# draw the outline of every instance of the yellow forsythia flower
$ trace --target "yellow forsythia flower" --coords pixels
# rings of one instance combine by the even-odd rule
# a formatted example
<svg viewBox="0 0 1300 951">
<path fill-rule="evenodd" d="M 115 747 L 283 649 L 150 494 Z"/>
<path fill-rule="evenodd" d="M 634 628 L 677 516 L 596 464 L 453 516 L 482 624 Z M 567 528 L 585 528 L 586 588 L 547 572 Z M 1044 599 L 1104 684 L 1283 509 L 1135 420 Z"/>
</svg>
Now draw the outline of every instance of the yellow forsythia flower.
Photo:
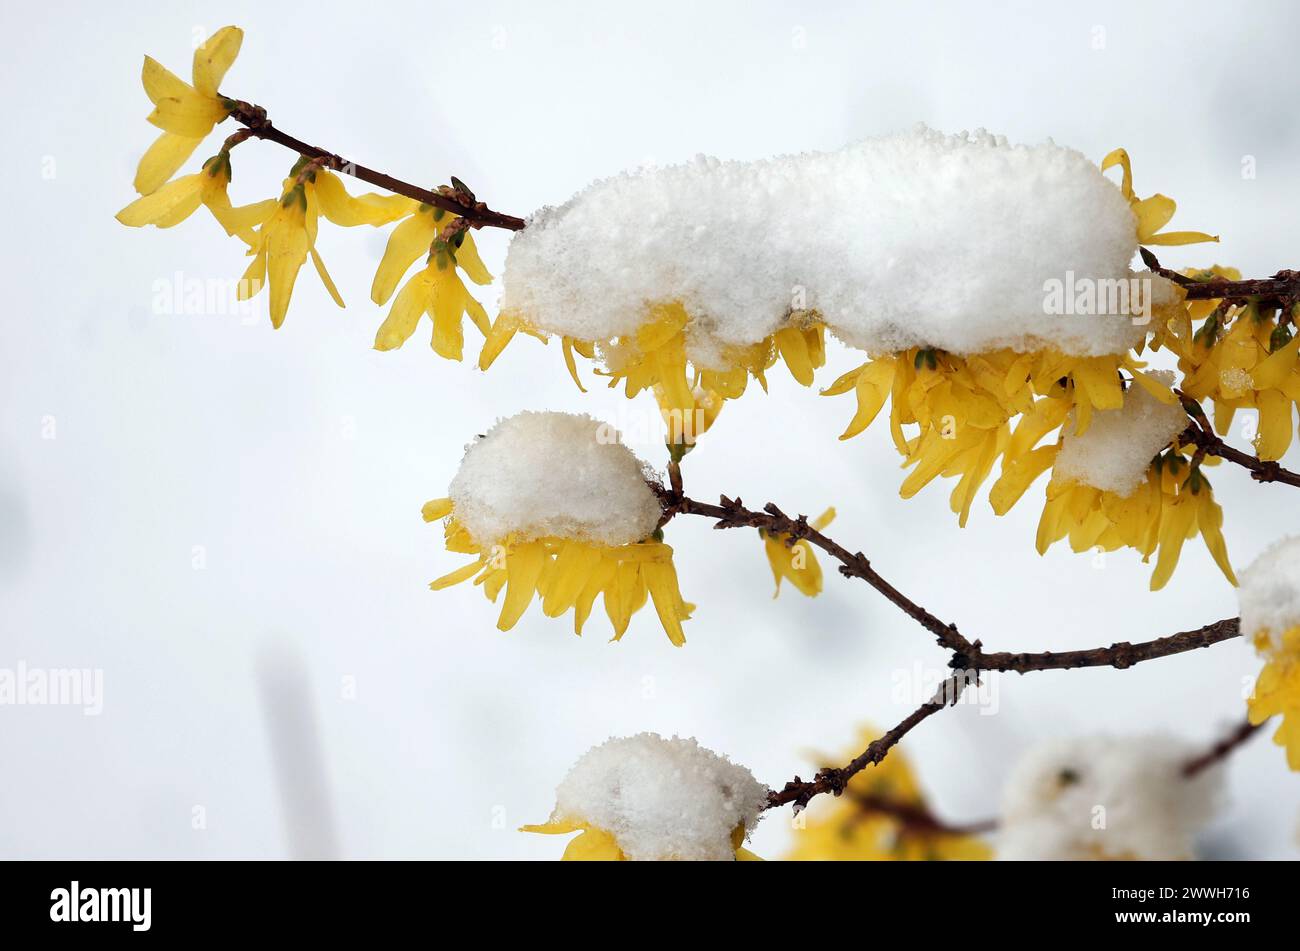
<svg viewBox="0 0 1300 951">
<path fill-rule="evenodd" d="M 1141 553 L 1145 562 L 1158 551 L 1157 563 L 1150 580 L 1150 590 L 1162 589 L 1173 574 L 1186 539 L 1200 535 L 1225 578 L 1234 585 L 1238 582 L 1230 564 L 1222 531 L 1223 512 L 1199 466 L 1191 469 L 1176 449 L 1156 457 L 1139 487 L 1127 497 L 1073 481 L 1051 481 L 1047 488 L 1047 499 L 1038 527 L 1036 546 L 1041 555 L 1055 542 L 1067 537 L 1072 551 L 1084 552 L 1098 548 L 1109 552 L 1127 546 Z M 1048 446 L 1035 451 L 1018 467 L 1008 470 L 989 494 L 998 515 L 1008 510 L 1035 475 L 1051 465 L 1059 446 Z"/>
<path fill-rule="evenodd" d="M 1176 402 L 1171 389 L 1142 370 L 1143 365 L 1129 356 L 1075 357 L 1051 351 L 1020 353 L 1007 349 L 967 357 L 941 351 L 914 348 L 899 354 L 874 359 L 845 374 L 822 392 L 826 397 L 855 392 L 858 410 L 840 439 L 852 438 L 866 429 L 889 401 L 891 435 L 910 472 L 900 488 L 901 497 L 910 498 L 939 476 L 958 479 L 950 497 L 950 506 L 964 527 L 976 494 L 1001 459 L 1004 472 L 1031 452 L 1040 440 L 1061 426 L 1073 410 L 1079 435 L 1087 431 L 1095 412 L 1122 408 L 1125 398 L 1119 370 L 1130 372 L 1132 380 L 1164 403 Z M 917 425 L 919 434 L 909 437 L 903 427 Z M 1021 417 L 1012 436 L 1012 420 Z"/>
<path fill-rule="evenodd" d="M 434 591 L 474 578 L 494 604 L 504 587 L 505 595 L 497 627 L 504 632 L 513 628 L 536 594 L 541 597 L 543 613 L 550 618 L 574 611 L 574 632 L 580 635 L 597 598 L 601 596 L 617 641 L 624 636 L 632 616 L 651 600 L 669 640 L 677 647 L 685 643 L 682 621 L 689 619 L 694 606 L 682 600 L 671 547 L 655 539 L 612 547 L 575 539 L 545 538 L 516 541 L 512 537 L 485 550 L 454 517 L 451 500 L 443 497 L 424 504 L 422 517 L 429 522 L 446 518 L 445 543 L 448 551 L 476 555 L 476 560 L 430 583 Z"/>
<path fill-rule="evenodd" d="M 231 104 L 219 94 L 218 87 L 238 53 L 244 35 L 238 27 L 228 26 L 216 32 L 194 51 L 192 69 L 192 85 L 184 82 L 152 58 L 146 55 L 142 72 L 142 83 L 154 108 L 147 120 L 164 131 L 139 162 L 134 184 L 139 193 L 147 195 L 159 188 L 179 169 L 213 128 L 229 114 Z"/>
<path fill-rule="evenodd" d="M 270 313 L 273 326 L 279 328 L 285 318 L 298 272 L 309 256 L 328 292 L 340 308 L 344 303 L 316 248 L 319 220 L 322 216 L 334 224 L 347 227 L 364 224 L 379 226 L 407 214 L 415 203 L 405 197 L 370 194 L 352 197 L 337 176 L 305 159 L 299 159 L 284 182 L 281 198 L 273 204 L 257 203 L 261 214 L 248 253 L 254 257 L 240 281 L 239 296 L 241 300 L 256 296 L 265 282 L 270 284 Z"/>
<path fill-rule="evenodd" d="M 788 534 L 770 534 L 760 528 L 759 532 L 764 541 L 766 555 L 773 573 L 775 584 L 774 598 L 778 596 L 783 578 L 789 580 L 804 596 L 813 597 L 821 592 L 823 584 L 823 574 L 810 543 L 805 539 L 799 539 L 790 546 Z M 809 523 L 812 528 L 819 530 L 829 525 L 835 516 L 835 509 L 831 507 Z"/>
<path fill-rule="evenodd" d="M 1293 306 L 1289 314 L 1263 309 L 1255 301 L 1243 306 L 1219 307 L 1212 301 L 1189 301 L 1182 318 L 1170 325 L 1163 341 L 1179 356 L 1179 367 L 1185 377 L 1181 388 L 1192 400 L 1212 400 L 1214 407 L 1214 427 L 1221 436 L 1229 432 L 1237 409 L 1250 408 L 1258 411 L 1258 428 L 1253 440 L 1257 456 L 1264 460 L 1279 460 L 1292 444 L 1295 415 L 1293 407 L 1300 403 L 1300 337 L 1291 329 L 1300 314 L 1300 306 Z M 1193 332 L 1192 320 L 1204 318 L 1204 324 Z M 1210 273 L 1216 276 L 1229 276 L 1217 268 Z"/>
<path fill-rule="evenodd" d="M 445 359 L 461 360 L 463 347 L 462 317 L 467 314 L 486 339 L 491 331 L 489 318 L 480 303 L 470 295 L 457 272 L 458 267 L 476 284 L 487 285 L 492 279 L 478 254 L 472 235 L 467 231 L 459 231 L 451 242 L 442 241 L 439 232 L 458 217 L 427 205 L 421 205 L 393 230 L 372 284 L 371 297 L 380 306 L 388 301 L 401 278 L 419 257 L 428 254 L 427 265 L 411 278 L 397 295 L 389 314 L 377 331 L 374 348 L 383 351 L 400 348 L 413 333 L 422 315 L 427 313 L 433 322 L 432 349 Z"/>
<path fill-rule="evenodd" d="M 1131 164 L 1127 151 L 1118 147 L 1103 159 L 1101 166 L 1103 171 L 1118 165 L 1122 170 L 1121 191 L 1130 204 L 1136 218 L 1138 242 L 1143 245 L 1182 245 L 1206 242 L 1218 242 L 1220 238 L 1206 233 L 1189 231 L 1177 232 L 1159 232 L 1172 219 L 1177 207 L 1174 200 L 1162 194 L 1156 194 L 1144 199 L 1138 199 L 1133 189 Z"/>
<path fill-rule="evenodd" d="M 655 393 L 662 411 L 688 418 L 701 409 L 697 394 L 710 393 L 729 400 L 743 395 L 751 376 L 766 390 L 765 372 L 782 360 L 798 383 L 806 386 L 812 384 L 814 370 L 825 364 L 825 327 L 819 322 L 802 316 L 761 342 L 750 346 L 726 348 L 719 367 L 695 368 L 687 354 L 687 328 L 691 317 L 679 302 L 664 302 L 648 307 L 646 318 L 635 334 L 615 340 L 581 340 L 563 336 L 562 345 L 567 367 L 576 384 L 582 388 L 573 356 L 575 351 L 590 360 L 598 348 L 606 357 L 611 385 L 622 383 L 628 399 L 647 389 Z M 498 318 L 480 356 L 480 368 L 486 370 L 519 331 L 546 340 L 518 314 L 503 312 Z"/>
<path fill-rule="evenodd" d="M 152 225 L 161 228 L 173 227 L 188 218 L 200 205 L 207 208 L 229 235 L 239 237 L 250 245 L 255 241 L 254 228 L 274 207 L 274 199 L 238 208 L 232 206 L 227 192 L 231 177 L 230 153 L 224 151 L 206 161 L 201 172 L 173 180 L 154 191 L 137 199 L 117 213 L 116 218 L 122 224 L 133 227 Z"/>
</svg>

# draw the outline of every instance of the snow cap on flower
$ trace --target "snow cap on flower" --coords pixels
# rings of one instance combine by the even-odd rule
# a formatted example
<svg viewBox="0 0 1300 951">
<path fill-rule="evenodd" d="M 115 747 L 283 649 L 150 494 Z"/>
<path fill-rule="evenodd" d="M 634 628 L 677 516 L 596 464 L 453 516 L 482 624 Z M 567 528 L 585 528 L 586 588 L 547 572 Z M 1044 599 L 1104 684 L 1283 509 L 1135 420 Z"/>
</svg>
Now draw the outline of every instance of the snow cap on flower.
<svg viewBox="0 0 1300 951">
<path fill-rule="evenodd" d="M 917 345 L 966 354 L 1004 347 L 1027 350 L 1048 346 L 1070 355 L 1120 354 L 1142 338 L 1145 330 L 1126 314 L 1047 313 L 1047 282 L 1059 282 L 1067 288 L 1098 280 L 1128 280 L 1137 243 L 1135 217 L 1122 191 L 1081 153 L 1049 142 L 1027 148 L 981 131 L 952 137 L 920 126 L 911 132 L 863 141 L 836 152 L 799 154 L 752 162 L 724 161 L 701 156 L 686 164 L 627 173 L 594 183 L 562 206 L 543 208 L 513 237 L 506 263 L 502 307 L 541 331 L 594 342 L 634 333 L 654 302 L 677 301 L 690 313 L 691 358 L 705 366 L 722 348 L 761 342 L 795 317 L 813 315 L 853 346 L 872 352 L 897 352 Z"/>
<path fill-rule="evenodd" d="M 1257 557 L 1241 575 L 1239 593 L 1241 631 L 1249 637 L 1262 632 L 1267 632 L 1275 643 L 1280 645 L 1283 633 L 1300 625 L 1300 536 L 1289 536 L 1276 542 Z"/>
<path fill-rule="evenodd" d="M 1030 750 L 1012 771 L 1005 786 L 996 857 L 1005 860 L 1079 860 L 1083 859 L 1176 860 L 1193 858 L 1195 836 L 1212 816 L 1222 791 L 1222 770 L 1213 767 L 1188 778 L 1182 768 L 1193 755 L 1187 744 L 1164 735 L 1128 737 L 1092 736 L 1052 739 Z"/>
<path fill-rule="evenodd" d="M 1125 393 L 1122 409 L 1095 411 L 1088 430 L 1082 435 L 1075 434 L 1070 426 L 1066 426 L 1063 444 L 1055 462 L 1054 475 L 1058 480 L 1071 480 L 1125 497 L 1130 496 L 1141 483 L 1153 458 L 1187 427 L 1188 419 L 1179 403 L 1167 404 L 1157 399 L 1141 386 L 1131 384 Z M 1158 371 L 1148 374 L 1168 386 L 1174 385 L 1173 373 Z"/>
<path fill-rule="evenodd" d="M 572 821 L 600 829 L 613 836 L 623 854 L 630 860 L 732 860 L 737 850 L 732 837 L 737 829 L 752 830 L 765 804 L 768 789 L 754 778 L 749 770 L 699 745 L 695 738 L 665 738 L 653 733 L 642 733 L 634 736 L 610 739 L 582 755 L 559 786 L 552 821 Z"/>
<path fill-rule="evenodd" d="M 487 434 L 470 444 L 449 489 L 454 515 L 479 545 L 491 546 L 513 535 L 517 541 L 553 537 L 613 546 L 635 543 L 653 534 L 662 512 L 658 499 L 647 483 L 647 468 L 618 438 L 617 430 L 586 415 L 527 411 L 499 421 Z"/>
</svg>

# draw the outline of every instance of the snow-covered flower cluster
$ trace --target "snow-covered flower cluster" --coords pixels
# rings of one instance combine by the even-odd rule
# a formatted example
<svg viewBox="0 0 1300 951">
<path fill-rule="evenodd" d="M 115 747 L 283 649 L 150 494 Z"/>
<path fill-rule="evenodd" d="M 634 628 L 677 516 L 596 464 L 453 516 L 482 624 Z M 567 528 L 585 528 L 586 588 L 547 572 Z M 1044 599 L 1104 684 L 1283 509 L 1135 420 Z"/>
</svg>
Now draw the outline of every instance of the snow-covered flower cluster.
<svg viewBox="0 0 1300 951">
<path fill-rule="evenodd" d="M 588 751 L 576 762 L 557 789 L 555 808 L 548 823 L 524 827 L 525 831 L 556 834 L 582 833 L 569 843 L 563 858 L 571 860 L 727 860 L 756 858 L 741 845 L 757 823 L 769 791 L 747 769 L 701 746 L 694 738 L 665 738 L 650 732 L 629 737 L 612 738 Z"/>
<path fill-rule="evenodd" d="M 548 412 L 524 412 L 504 420 L 469 445 L 446 498 L 434 499 L 423 506 L 425 521 L 444 519 L 446 549 L 477 556 L 476 560 L 431 583 L 436 590 L 473 578 L 494 602 L 504 586 L 505 598 L 497 627 L 511 629 L 535 596 L 540 594 L 544 613 L 552 618 L 573 610 L 575 631 L 580 634 L 597 597 L 602 597 L 617 640 L 625 633 L 631 617 L 650 599 L 672 643 L 684 643 L 682 624 L 692 609 L 681 597 L 671 548 L 655 535 L 662 508 L 649 482 L 653 474 L 619 439 L 617 430 L 588 416 Z"/>
<path fill-rule="evenodd" d="M 1144 476 L 1169 488 L 1120 515 L 1101 498 L 1060 500 L 1051 488 L 1039 548 L 1069 534 L 1074 548 L 1129 545 L 1148 555 L 1190 515 L 1212 526 L 1217 509 L 1199 472 L 1173 457 L 1167 469 L 1152 470 L 1152 459 L 1175 444 L 1182 412 L 1169 380 L 1146 374 L 1133 351 L 1168 341 L 1170 323 L 1186 319 L 1179 290 L 1163 277 L 1130 269 L 1138 246 L 1215 240 L 1202 232 L 1163 232 L 1176 207 L 1166 196 L 1136 197 L 1127 153 L 1117 149 L 1098 168 L 1077 152 L 1051 143 L 1023 147 L 984 132 L 949 136 L 922 127 L 836 150 L 741 163 L 702 158 L 683 165 L 644 170 L 598 181 L 559 207 L 541 209 L 512 241 L 504 279 L 502 310 L 480 363 L 485 368 L 517 332 L 560 337 L 569 368 L 577 380 L 574 352 L 599 361 L 630 396 L 651 388 L 665 410 L 687 416 L 708 400 L 734 398 L 780 359 L 805 386 L 824 359 L 825 331 L 871 358 L 824 390 L 826 396 L 855 392 L 858 407 L 842 438 L 856 436 L 889 404 L 891 433 L 911 472 L 900 490 L 908 498 L 938 477 L 957 479 L 949 502 L 964 526 L 978 491 L 1000 462 L 1003 479 L 990 499 L 1003 514 L 1058 457 L 1046 437 L 1084 436 L 1096 417 L 1118 412 L 1140 392 L 1164 403 L 1159 444 L 1139 438 L 1109 441 L 1127 498 Z M 1180 544 L 1168 544 L 1152 584 L 1160 588 L 1175 564 Z M 1053 484 L 1070 485 L 1076 450 L 1066 448 Z M 1181 490 L 1200 496 L 1195 504 L 1171 505 Z M 1103 174 L 1110 166 L 1122 169 L 1120 188 Z M 1143 404 L 1140 415 L 1153 421 L 1158 414 Z M 1056 517 L 1066 507 L 1078 520 Z"/>
<path fill-rule="evenodd" d="M 1047 501 L 1038 526 L 1037 545 L 1040 553 L 1064 537 L 1074 550 L 1134 548 L 1146 559 L 1160 551 L 1150 585 L 1157 590 L 1170 579 L 1188 535 L 1200 534 L 1227 580 L 1236 583 L 1221 529 L 1223 514 L 1200 467 L 1205 459 L 1188 466 L 1177 440 L 1189 421 L 1180 406 L 1166 402 L 1146 388 L 1133 386 L 1120 409 L 1097 411 L 1086 433 L 1067 425 L 1060 441 L 1027 454 L 1019 463 L 1006 469 L 991 491 L 991 501 L 999 515 L 1008 510 L 1036 475 L 1050 466 L 1053 474 L 1046 491 Z M 1171 386 L 1173 374 L 1160 372 L 1151 374 L 1152 382 Z"/>
<path fill-rule="evenodd" d="M 1279 716 L 1279 724 L 1274 736 L 1274 741 L 1285 748 L 1290 769 L 1300 771 L 1300 537 L 1288 537 L 1277 542 L 1260 555 L 1243 574 L 1239 595 L 1241 629 L 1253 642 L 1266 661 L 1247 704 L 1251 722 L 1258 724 L 1274 716 Z"/>
<path fill-rule="evenodd" d="M 1222 771 L 1214 767 L 1188 777 L 1183 770 L 1192 753 L 1187 745 L 1163 735 L 1123 737 L 1093 736 L 1052 739 L 1030 750 L 1015 767 L 1006 781 L 996 853 L 1000 860 L 1175 860 L 1195 858 L 1195 838 L 1212 816 L 1222 794 Z"/>
</svg>

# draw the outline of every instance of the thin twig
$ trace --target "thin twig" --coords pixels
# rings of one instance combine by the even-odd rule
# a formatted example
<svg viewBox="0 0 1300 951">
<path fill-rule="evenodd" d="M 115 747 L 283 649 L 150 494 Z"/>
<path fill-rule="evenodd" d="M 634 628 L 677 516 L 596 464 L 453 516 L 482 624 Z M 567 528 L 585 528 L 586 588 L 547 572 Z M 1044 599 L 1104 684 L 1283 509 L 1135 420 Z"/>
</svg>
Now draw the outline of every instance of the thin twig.
<svg viewBox="0 0 1300 951">
<path fill-rule="evenodd" d="M 965 686 L 983 672 L 1013 672 L 1107 666 L 1122 670 L 1145 661 L 1198 649 L 1240 636 L 1239 618 L 1224 619 L 1190 630 L 1140 643 L 1118 642 L 1105 647 L 1059 652 L 984 652 L 980 640 L 971 641 L 959 632 L 955 624 L 944 622 L 886 581 L 861 552 L 852 552 L 808 524 L 806 516 L 789 517 L 774 504 L 767 504 L 762 512 L 750 510 L 739 500 L 721 496 L 719 506 L 700 502 L 684 495 L 679 468 L 672 466 L 670 488 L 656 486 L 664 512 L 663 523 L 678 515 L 696 515 L 715 520 L 715 529 L 754 527 L 784 538 L 789 545 L 803 538 L 839 561 L 841 574 L 864 580 L 932 634 L 952 654 L 948 664 L 959 672 L 946 680 L 938 693 L 844 766 L 823 768 L 808 782 L 797 776 L 780 790 L 769 794 L 767 809 L 794 802 L 796 809 L 803 809 L 814 796 L 827 792 L 840 795 L 851 778 L 863 769 L 882 760 L 890 749 L 918 724 L 957 700 Z"/>
<path fill-rule="evenodd" d="M 1248 741 L 1264 723 L 1254 724 L 1244 720 L 1228 736 L 1216 743 L 1205 753 L 1189 760 L 1183 766 L 1182 773 L 1184 777 L 1191 778 L 1217 763 L 1225 759 L 1238 748 Z"/>
<path fill-rule="evenodd" d="M 1024 672 L 1036 670 L 1107 666 L 1123 669 L 1140 662 L 1202 648 L 1240 635 L 1237 618 L 1219 620 L 1200 628 L 1139 643 L 1120 642 L 1101 647 L 1063 652 L 985 652 L 979 639 L 972 641 L 960 633 L 955 624 L 943 621 L 886 581 L 861 552 L 853 553 L 823 533 L 809 526 L 804 515 L 792 519 L 771 503 L 761 513 L 745 508 L 740 500 L 722 496 L 720 505 L 710 505 L 662 489 L 668 518 L 679 514 L 698 515 L 716 520 L 715 528 L 756 527 L 775 535 L 785 535 L 790 542 L 803 538 L 841 562 L 840 572 L 848 577 L 861 578 L 937 637 L 938 644 L 951 652 L 950 666 L 957 670 Z"/>
<path fill-rule="evenodd" d="M 811 781 L 804 781 L 797 776 L 780 790 L 769 792 L 766 809 L 793 803 L 797 812 L 805 808 L 812 798 L 822 793 L 829 792 L 837 796 L 842 793 L 851 779 L 868 766 L 881 762 L 892 748 L 918 724 L 944 708 L 957 702 L 968 681 L 965 676 L 955 675 L 946 680 L 931 699 L 919 707 L 892 729 L 870 743 L 864 751 L 843 767 L 828 767 L 820 769 Z"/>
<path fill-rule="evenodd" d="M 453 213 L 467 220 L 473 228 L 494 227 L 514 231 L 522 230 L 526 224 L 523 219 L 494 211 L 461 187 L 432 191 L 360 165 L 325 149 L 311 145 L 275 128 L 262 107 L 240 100 L 232 100 L 230 116 L 247 127 L 252 136 L 279 144 L 311 159 L 334 171 L 346 174 L 380 188 Z"/>
<path fill-rule="evenodd" d="M 1300 271 L 1287 269 L 1281 270 L 1270 278 L 1231 281 L 1219 278 L 1200 280 L 1162 266 L 1154 254 L 1146 248 L 1140 248 L 1140 254 L 1145 264 L 1155 273 L 1179 285 L 1187 300 L 1223 300 L 1235 303 L 1244 303 L 1252 298 L 1264 303 L 1272 303 L 1284 306 L 1293 306 L 1300 298 Z"/>
<path fill-rule="evenodd" d="M 701 502 L 666 490 L 663 494 L 665 514 L 669 519 L 679 514 L 697 515 L 716 520 L 715 528 L 757 527 L 771 534 L 786 536 L 789 544 L 804 538 L 840 562 L 840 572 L 847 577 L 856 577 L 865 581 L 934 635 L 941 646 L 953 652 L 968 653 L 977 648 L 957 630 L 956 624 L 946 623 L 899 591 L 874 570 L 864 554 L 851 552 L 808 524 L 806 516 L 801 515 L 793 519 L 786 515 L 773 503 L 768 503 L 761 513 L 746 509 L 740 499 L 731 499 L 724 495 L 719 506 Z"/>
<path fill-rule="evenodd" d="M 1195 629 L 1139 643 L 1120 642 L 1104 647 L 1058 652 L 1049 651 L 1030 653 L 997 652 L 985 654 L 976 642 L 974 651 L 954 659 L 954 664 L 969 670 L 1027 673 L 1031 671 L 1093 667 L 1109 667 L 1125 669 L 1141 662 L 1203 648 L 1240 636 L 1239 619 L 1235 617 L 1214 622 Z"/>
<path fill-rule="evenodd" d="M 1300 474 L 1285 468 L 1275 461 L 1266 461 L 1231 447 L 1203 423 L 1197 420 L 1178 437 L 1180 442 L 1195 445 L 1207 453 L 1247 469 L 1251 474 L 1251 478 L 1259 482 L 1276 482 L 1300 488 Z"/>
</svg>

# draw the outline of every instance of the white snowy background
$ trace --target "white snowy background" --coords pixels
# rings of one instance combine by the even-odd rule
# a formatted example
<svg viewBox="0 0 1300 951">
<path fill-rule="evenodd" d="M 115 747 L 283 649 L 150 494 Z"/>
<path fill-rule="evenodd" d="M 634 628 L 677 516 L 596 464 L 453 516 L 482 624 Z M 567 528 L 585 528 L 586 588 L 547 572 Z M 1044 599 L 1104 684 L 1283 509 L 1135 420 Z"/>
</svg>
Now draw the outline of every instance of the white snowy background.
<svg viewBox="0 0 1300 951">
<path fill-rule="evenodd" d="M 600 387 L 582 396 L 565 374 L 558 347 L 517 340 L 488 374 L 432 356 L 425 328 L 400 352 L 370 350 L 380 315 L 367 292 L 387 232 L 323 228 L 320 247 L 350 307 L 338 311 L 307 268 L 282 331 L 264 316 L 156 312 L 154 283 L 238 277 L 241 249 L 201 213 L 174 231 L 125 230 L 111 216 L 131 199 L 134 164 L 153 136 L 137 74 L 145 52 L 187 76 L 193 37 L 236 22 L 248 35 L 222 91 L 262 103 L 282 128 L 408 179 L 434 183 L 456 173 L 499 209 L 522 214 L 624 168 L 707 153 L 738 159 L 837 146 L 923 121 L 946 132 L 985 127 L 1026 143 L 1051 137 L 1096 159 L 1121 144 L 1133 155 L 1139 193 L 1162 191 L 1180 202 L 1174 226 L 1220 232 L 1223 245 L 1166 250 L 1166 264 L 1232 263 L 1255 277 L 1300 263 L 1300 170 L 1293 104 L 1300 11 L 1287 3 L 1078 3 L 1068 11 L 1040 4 L 750 3 L 721 4 L 325 3 L 54 3 L 12 11 L 4 77 L 6 317 L 0 330 L 0 666 L 102 668 L 103 714 L 56 706 L 0 706 L 0 855 L 8 857 L 558 857 L 562 842 L 513 830 L 548 816 L 555 786 L 579 754 L 608 736 L 648 730 L 693 735 L 774 785 L 811 770 L 810 752 L 847 753 L 863 723 L 891 725 L 922 699 L 899 681 L 937 672 L 946 658 L 913 623 L 864 585 L 829 575 L 821 598 L 771 597 L 771 580 L 757 534 L 679 522 L 670 527 L 686 596 L 700 605 L 683 650 L 673 650 L 647 610 L 620 644 L 607 644 L 601 616 L 582 638 L 534 610 L 508 635 L 494 630 L 495 611 L 471 585 L 433 594 L 426 582 L 460 564 L 418 514 L 423 501 L 444 493 L 467 439 L 524 407 L 585 411 L 627 426 L 653 410 Z M 852 398 L 824 399 L 778 372 L 728 409 L 686 467 L 689 492 L 704 499 L 723 492 L 812 514 L 836 504 L 835 536 L 864 551 L 894 584 L 993 649 L 1062 649 L 1159 636 L 1236 614 L 1235 599 L 1198 541 L 1188 545 L 1173 583 L 1156 595 L 1135 555 L 1034 554 L 1041 485 L 1001 520 L 982 502 L 961 531 L 938 484 L 906 503 L 885 425 L 840 444 Z M 944 817 L 972 820 L 996 811 L 1001 778 L 1027 743 L 1064 732 L 1165 729 L 1207 744 L 1243 715 L 1242 684 L 1259 666 L 1240 641 L 1124 671 L 1093 670 L 1002 677 L 995 707 L 964 706 L 928 721 L 904 745 Z M 1211 857 L 1295 857 L 1300 788 L 1279 750 L 1262 736 L 1230 763 L 1230 803 L 1203 842 Z M 1240 568 L 1278 535 L 1300 530 L 1295 490 L 1259 485 L 1225 466 L 1214 476 L 1231 556 Z M 235 200 L 272 195 L 292 157 L 274 145 L 248 142 L 235 154 Z M 753 848 L 779 857 L 790 836 L 787 809 L 764 820 Z M 506 236 L 486 231 L 480 241 L 488 266 L 500 270 Z M 820 384 L 855 364 L 836 348 Z"/>
</svg>

